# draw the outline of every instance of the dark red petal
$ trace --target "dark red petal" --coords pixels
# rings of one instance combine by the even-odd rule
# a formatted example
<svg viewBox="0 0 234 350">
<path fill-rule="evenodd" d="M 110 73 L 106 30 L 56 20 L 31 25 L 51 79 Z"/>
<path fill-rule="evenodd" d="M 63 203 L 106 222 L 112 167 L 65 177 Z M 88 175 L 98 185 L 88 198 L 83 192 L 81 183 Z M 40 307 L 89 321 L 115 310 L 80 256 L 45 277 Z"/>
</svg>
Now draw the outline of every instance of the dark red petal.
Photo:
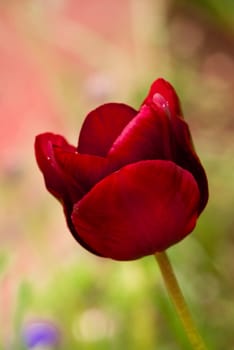
<svg viewBox="0 0 234 350">
<path fill-rule="evenodd" d="M 191 135 L 187 123 L 183 120 L 178 117 L 174 126 L 175 144 L 174 151 L 175 149 L 174 156 L 174 160 L 177 164 L 191 172 L 197 182 L 200 192 L 201 196 L 200 197 L 199 212 L 200 214 L 207 204 L 209 194 L 208 191 L 208 183 L 205 171 L 201 163 L 199 158 L 196 153 L 194 148 Z"/>
<path fill-rule="evenodd" d="M 50 133 L 45 133 L 37 136 L 35 140 L 35 152 L 36 158 L 38 165 L 44 176 L 45 181 L 47 189 L 59 200 L 63 200 L 63 197 L 67 197 L 68 193 L 66 181 L 64 181 L 64 175 L 61 171 L 55 159 L 54 154 L 54 146 L 63 147 L 63 149 L 75 152 L 75 148 L 68 143 L 64 137 Z"/>
<path fill-rule="evenodd" d="M 103 256 L 119 260 L 133 260 L 165 249 L 184 238 L 194 227 L 196 223 L 199 198 L 199 190 L 196 182 L 191 174 L 170 161 L 148 160 L 129 165 L 110 175 L 100 182 L 78 203 L 73 208 L 72 220 L 78 236 L 86 243 L 89 249 L 93 249 Z"/>
<path fill-rule="evenodd" d="M 108 160 L 105 158 L 93 155 L 81 154 L 77 152 L 72 152 L 66 151 L 59 147 L 54 148 L 55 158 L 61 169 L 68 174 L 84 189 L 84 193 L 88 192 L 94 185 L 109 173 L 107 168 L 108 166 Z"/>
<path fill-rule="evenodd" d="M 73 208 L 74 203 L 84 195 L 83 190 L 79 183 L 76 183 L 73 178 L 62 169 L 55 158 L 54 150 L 56 147 L 60 147 L 64 149 L 64 152 L 74 152 L 76 151 L 75 147 L 69 145 L 67 141 L 61 136 L 50 133 L 45 133 L 37 136 L 35 142 L 35 153 L 38 165 L 44 176 L 46 186 L 49 192 L 51 193 L 62 203 L 67 224 L 72 234 L 84 248 L 89 249 L 93 254 L 99 255 L 96 251 L 89 248 L 83 240 L 79 237 L 77 237 L 75 229 L 71 220 L 71 216 Z"/>
<path fill-rule="evenodd" d="M 163 96 L 164 99 L 168 102 L 170 111 L 173 116 L 182 116 L 182 110 L 181 112 L 180 102 L 175 90 L 170 83 L 165 80 L 161 78 L 154 81 L 154 82 L 151 86 L 150 90 L 146 98 L 143 103 L 144 104 L 151 105 L 152 103 L 153 98 L 155 94 L 159 94 Z"/>
<path fill-rule="evenodd" d="M 129 122 L 137 113 L 134 109 L 127 105 L 119 103 L 109 103 L 103 105 L 92 111 L 88 115 L 85 120 L 80 133 L 78 145 L 78 153 L 97 155 L 98 156 L 106 156 L 110 148 L 114 141 L 124 128 Z"/>
<path fill-rule="evenodd" d="M 199 209 L 199 214 L 205 207 L 208 200 L 208 184 L 206 174 L 196 153 L 193 144 L 191 135 L 187 124 L 181 116 L 182 114 L 178 97 L 174 89 L 169 83 L 162 79 L 157 79 L 152 85 L 149 94 L 144 102 L 157 112 L 161 109 L 167 114 L 170 119 L 171 129 L 171 133 L 170 144 L 172 157 L 170 158 L 182 167 L 188 170 L 192 173 L 198 184 L 201 193 Z"/>
<path fill-rule="evenodd" d="M 172 132 L 170 119 L 163 108 L 157 108 L 153 109 L 146 105 L 143 105 L 135 118 L 131 120 L 113 144 L 107 156 L 111 159 L 112 163 L 118 163 L 119 167 L 129 163 L 133 163 L 137 161 L 151 159 L 161 159 L 168 160 L 173 158 L 172 137 L 173 137 Z"/>
</svg>

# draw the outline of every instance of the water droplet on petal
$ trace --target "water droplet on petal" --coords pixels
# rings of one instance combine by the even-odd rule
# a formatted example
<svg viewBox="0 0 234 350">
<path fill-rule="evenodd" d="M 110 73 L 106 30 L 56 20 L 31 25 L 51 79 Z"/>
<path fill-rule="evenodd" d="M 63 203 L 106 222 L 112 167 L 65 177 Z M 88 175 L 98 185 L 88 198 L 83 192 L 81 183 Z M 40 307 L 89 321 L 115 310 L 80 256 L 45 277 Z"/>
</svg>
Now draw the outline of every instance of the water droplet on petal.
<svg viewBox="0 0 234 350">
<path fill-rule="evenodd" d="M 156 105 L 157 108 L 164 110 L 164 111 L 167 115 L 169 119 L 170 117 L 170 112 L 169 105 L 168 101 L 164 98 L 164 96 L 158 93 L 155 93 L 152 98 L 152 102 Z"/>
<path fill-rule="evenodd" d="M 159 107 L 164 108 L 168 107 L 168 103 L 166 99 L 160 94 L 159 93 L 155 93 L 153 96 L 152 100 L 154 104 L 155 104 Z"/>
</svg>

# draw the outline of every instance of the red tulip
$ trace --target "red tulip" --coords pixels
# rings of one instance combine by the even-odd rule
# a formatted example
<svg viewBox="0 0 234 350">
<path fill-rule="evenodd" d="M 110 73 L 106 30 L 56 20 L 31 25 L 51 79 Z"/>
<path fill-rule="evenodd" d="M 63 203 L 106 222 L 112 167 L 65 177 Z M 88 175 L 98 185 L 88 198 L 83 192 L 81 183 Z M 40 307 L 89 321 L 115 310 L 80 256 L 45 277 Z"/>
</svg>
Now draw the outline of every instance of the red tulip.
<svg viewBox="0 0 234 350">
<path fill-rule="evenodd" d="M 81 130 L 77 147 L 71 146 L 62 136 L 49 133 L 40 134 L 36 138 L 35 147 L 37 162 L 44 176 L 47 189 L 62 203 L 69 228 L 76 240 L 89 251 L 97 255 L 118 260 L 131 260 L 162 251 L 181 240 L 193 230 L 198 217 L 206 205 L 208 198 L 208 186 L 205 172 L 194 149 L 188 126 L 183 119 L 179 101 L 175 91 L 171 85 L 162 79 L 158 79 L 152 85 L 148 95 L 138 111 L 124 104 L 114 103 L 105 104 L 90 112 L 86 118 Z"/>
</svg>

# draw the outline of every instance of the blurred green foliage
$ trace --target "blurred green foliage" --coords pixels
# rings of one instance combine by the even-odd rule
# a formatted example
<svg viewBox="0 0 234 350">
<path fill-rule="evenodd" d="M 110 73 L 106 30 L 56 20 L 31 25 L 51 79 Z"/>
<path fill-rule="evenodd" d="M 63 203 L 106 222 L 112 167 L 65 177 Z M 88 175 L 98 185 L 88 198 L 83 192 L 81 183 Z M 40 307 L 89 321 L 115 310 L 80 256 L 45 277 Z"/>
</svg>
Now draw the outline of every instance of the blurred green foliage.
<svg viewBox="0 0 234 350">
<path fill-rule="evenodd" d="M 228 29 L 234 30 L 234 4 L 232 0 L 223 0 L 222 2 L 218 0 L 199 0 L 195 1 L 190 1 L 194 3 L 194 6 L 196 6 L 209 15 L 209 16 L 214 17 L 214 20 L 227 27 L 226 29 L 230 28 Z"/>
</svg>

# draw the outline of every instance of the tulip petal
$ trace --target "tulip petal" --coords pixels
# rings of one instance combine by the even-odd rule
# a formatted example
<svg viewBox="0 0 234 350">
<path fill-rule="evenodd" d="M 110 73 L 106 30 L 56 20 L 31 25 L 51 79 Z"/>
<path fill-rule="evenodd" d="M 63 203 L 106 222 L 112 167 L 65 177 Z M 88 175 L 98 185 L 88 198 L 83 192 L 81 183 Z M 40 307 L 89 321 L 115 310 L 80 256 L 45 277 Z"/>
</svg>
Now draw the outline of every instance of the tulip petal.
<svg viewBox="0 0 234 350">
<path fill-rule="evenodd" d="M 192 173 L 198 184 L 201 195 L 199 209 L 199 214 L 205 207 L 208 200 L 208 183 L 204 168 L 203 168 L 199 159 L 194 149 L 192 138 L 187 124 L 182 117 L 182 113 L 178 96 L 177 96 L 176 92 L 170 83 L 160 78 L 153 83 L 147 96 L 143 103 L 149 106 L 157 112 L 161 109 L 169 114 L 171 122 L 171 130 L 172 134 L 171 141 L 171 146 L 173 150 L 173 156 L 171 159 L 179 165 Z"/>
<path fill-rule="evenodd" d="M 74 203 L 83 197 L 84 191 L 81 185 L 73 179 L 73 178 L 70 174 L 65 172 L 56 160 L 54 151 L 58 146 L 69 152 L 74 152 L 77 150 L 72 146 L 61 136 L 50 133 L 45 133 L 37 136 L 35 142 L 35 153 L 38 165 L 44 176 L 46 186 L 49 192 L 52 194 L 62 203 L 67 224 L 72 234 L 82 246 L 97 255 L 99 255 L 96 251 L 88 247 L 81 237 L 77 237 L 75 229 L 71 220 L 71 216 Z"/>
<path fill-rule="evenodd" d="M 137 113 L 133 108 L 127 105 L 119 103 L 109 103 L 101 106 L 90 112 L 86 118 L 80 132 L 79 140 L 78 145 L 78 153 L 97 155 L 98 156 L 106 156 L 110 148 L 114 141 L 124 128 L 129 122 Z"/>
<path fill-rule="evenodd" d="M 203 210 L 207 203 L 208 199 L 208 183 L 205 171 L 201 164 L 200 160 L 195 151 L 192 139 L 189 128 L 187 124 L 178 114 L 172 114 L 176 112 L 170 109 L 170 104 L 160 93 L 155 93 L 151 105 L 158 115 L 160 110 L 167 114 L 170 120 L 170 125 L 171 135 L 170 142 L 171 140 L 170 146 L 173 152 L 171 159 L 177 164 L 183 168 L 191 172 L 196 180 L 201 193 L 199 209 L 199 214 Z"/>
<path fill-rule="evenodd" d="M 84 190 L 84 192 L 88 192 L 94 185 L 112 171 L 110 169 L 108 172 L 108 160 L 105 158 L 93 155 L 83 154 L 76 152 L 71 152 L 67 151 L 60 147 L 56 147 L 54 150 L 56 160 L 60 167 L 68 174 L 78 183 L 79 183 Z"/>
<path fill-rule="evenodd" d="M 174 151 L 175 149 L 174 157 L 174 161 L 180 166 L 185 169 L 186 169 L 192 173 L 194 177 L 197 182 L 200 192 L 201 196 L 200 195 L 199 215 L 205 207 L 207 203 L 209 194 L 208 187 L 208 182 L 206 174 L 201 162 L 194 149 L 191 135 L 187 124 L 182 118 L 177 118 L 176 122 L 174 126 L 175 144 Z"/>
<path fill-rule="evenodd" d="M 165 249 L 184 238 L 195 226 L 200 195 L 197 184 L 190 172 L 181 168 L 171 161 L 147 160 L 125 166 L 120 170 L 108 176 L 97 184 L 81 201 L 75 204 L 72 215 L 72 220 L 78 236 L 84 241 L 89 248 L 97 251 L 100 255 L 118 260 L 133 260 Z"/>
<path fill-rule="evenodd" d="M 37 136 L 35 142 L 35 151 L 36 159 L 40 169 L 43 173 L 47 189 L 58 199 L 61 200 L 68 196 L 68 187 L 66 181 L 64 181 L 64 176 L 66 179 L 66 174 L 63 173 L 59 167 L 54 156 L 54 147 L 63 147 L 64 150 L 71 151 L 75 152 L 75 148 L 68 143 L 64 137 L 50 133 L 45 133 Z"/>
<path fill-rule="evenodd" d="M 151 86 L 148 94 L 146 98 L 143 103 L 144 106 L 144 104 L 151 105 L 155 94 L 159 94 L 168 102 L 170 111 L 173 116 L 182 116 L 182 110 L 181 112 L 180 102 L 175 90 L 171 84 L 165 80 L 161 78 L 156 80 L 155 80 Z"/>
<path fill-rule="evenodd" d="M 171 132 L 171 124 L 167 115 L 163 109 L 158 108 L 157 111 L 145 105 L 143 105 L 136 117 L 131 120 L 113 144 L 108 154 L 108 155 L 113 163 L 117 162 L 119 166 L 121 166 L 141 160 L 160 159 L 173 159 L 172 150 L 173 152 L 172 143 L 173 136 Z"/>
</svg>

